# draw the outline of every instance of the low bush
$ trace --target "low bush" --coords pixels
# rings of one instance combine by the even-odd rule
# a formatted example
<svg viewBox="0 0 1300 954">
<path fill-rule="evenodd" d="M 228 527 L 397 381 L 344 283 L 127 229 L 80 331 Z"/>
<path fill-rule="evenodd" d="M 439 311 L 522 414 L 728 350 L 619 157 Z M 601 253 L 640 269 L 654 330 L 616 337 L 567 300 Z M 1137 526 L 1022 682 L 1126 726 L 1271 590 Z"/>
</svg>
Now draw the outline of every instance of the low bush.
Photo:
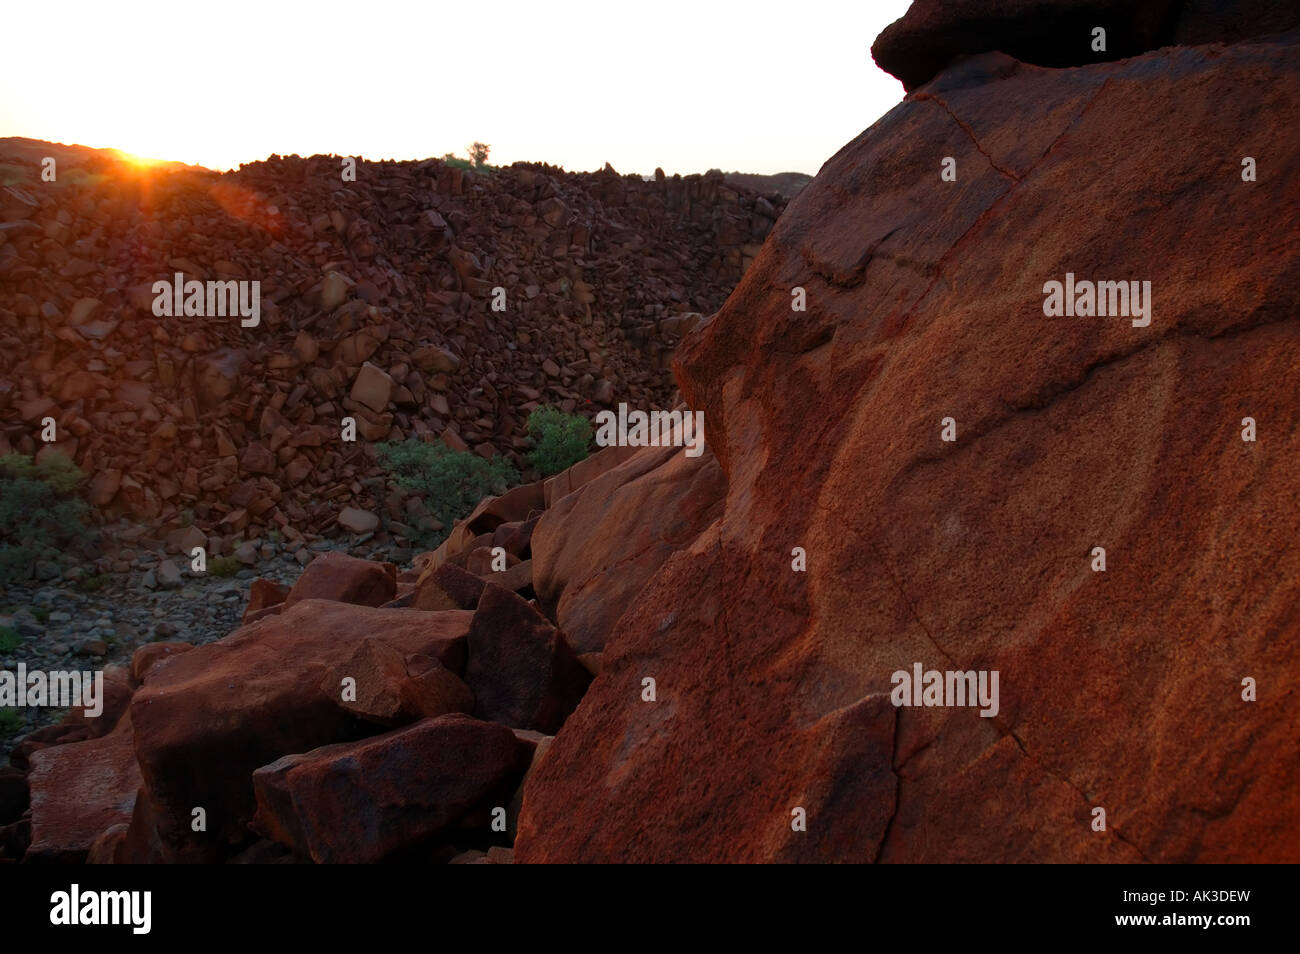
<svg viewBox="0 0 1300 954">
<path fill-rule="evenodd" d="M 83 557 L 97 534 L 87 525 L 90 508 L 79 492 L 85 475 L 61 452 L 46 455 L 38 464 L 27 455 L 11 454 L 0 458 L 0 582 L 15 582 L 27 577 L 38 560 L 56 559 L 71 552 Z"/>
<path fill-rule="evenodd" d="M 224 578 L 233 576 L 242 568 L 242 564 L 232 556 L 217 556 L 207 562 L 207 572 L 211 575 Z"/>
<path fill-rule="evenodd" d="M 566 414 L 555 408 L 547 406 L 534 409 L 527 420 L 527 430 L 536 447 L 528 454 L 528 460 L 542 476 L 551 476 L 564 470 L 587 457 L 592 431 L 590 423 L 580 415 Z"/>
<path fill-rule="evenodd" d="M 498 456 L 489 460 L 473 453 L 456 451 L 441 442 L 425 443 L 415 438 L 399 443 L 380 444 L 377 449 L 380 459 L 400 488 L 422 496 L 426 508 L 445 528 L 434 535 L 440 543 L 456 520 L 468 515 L 483 497 L 500 494 L 520 480 L 520 475 L 509 460 Z"/>
</svg>

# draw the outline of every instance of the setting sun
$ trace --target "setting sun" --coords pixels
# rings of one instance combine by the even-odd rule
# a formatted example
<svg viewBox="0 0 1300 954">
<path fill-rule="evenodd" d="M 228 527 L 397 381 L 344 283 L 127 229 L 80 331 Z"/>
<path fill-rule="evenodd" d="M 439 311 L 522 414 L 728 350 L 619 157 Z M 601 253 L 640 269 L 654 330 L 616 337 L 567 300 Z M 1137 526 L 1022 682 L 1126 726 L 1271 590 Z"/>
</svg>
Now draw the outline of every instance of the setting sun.
<svg viewBox="0 0 1300 954">
<path fill-rule="evenodd" d="M 232 0 L 215 19 L 208 6 L 152 2 L 135 3 L 129 16 L 104 4 L 72 3 L 71 28 L 60 35 L 60 55 L 79 69 L 52 69 L 41 44 L 19 44 L 7 52 L 6 73 L 40 80 L 9 84 L 0 100 L 0 135 L 123 149 L 132 154 L 226 170 L 273 155 L 331 154 L 408 160 L 462 153 L 476 139 L 492 145 L 492 162 L 547 161 L 572 170 L 596 170 L 609 161 L 620 173 L 703 172 L 712 167 L 756 173 L 816 172 L 824 161 L 902 97 L 900 83 L 874 66 L 868 48 L 871 37 L 908 7 L 905 0 L 850 6 L 827 0 L 809 0 L 794 17 L 787 4 L 756 2 L 738 18 L 729 6 L 669 0 L 637 22 L 635 41 L 609 32 L 607 4 L 570 3 L 563 18 L 532 3 L 504 0 L 487 26 L 475 4 L 419 4 L 380 0 L 364 5 L 324 2 L 304 16 L 300 7 Z M 12 3 L 4 16 L 8 36 L 36 36 L 49 29 L 47 8 Z M 684 70 L 662 51 L 683 50 L 682 23 L 695 35 L 721 38 Z M 195 69 L 183 51 L 191 40 L 219 55 Z M 258 23 L 256 50 L 250 49 L 246 23 Z M 727 90 L 722 100 L 700 91 Z M 754 69 L 768 59 L 780 69 Z M 844 93 L 852 107 L 839 108 Z"/>
</svg>

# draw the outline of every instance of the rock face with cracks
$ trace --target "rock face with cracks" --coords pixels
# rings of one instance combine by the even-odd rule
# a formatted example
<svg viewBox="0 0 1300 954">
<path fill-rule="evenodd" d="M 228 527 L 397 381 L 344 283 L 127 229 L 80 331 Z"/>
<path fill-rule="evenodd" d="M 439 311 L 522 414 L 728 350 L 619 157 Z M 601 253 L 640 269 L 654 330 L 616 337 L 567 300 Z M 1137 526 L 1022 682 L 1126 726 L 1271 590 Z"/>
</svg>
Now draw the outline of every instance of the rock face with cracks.
<svg viewBox="0 0 1300 954">
<path fill-rule="evenodd" d="M 676 371 L 687 404 L 703 411 L 727 487 L 721 517 L 658 568 L 608 637 L 600 675 L 527 782 L 515 853 L 518 861 L 1300 861 L 1300 730 L 1290 689 L 1300 678 L 1300 481 L 1300 406 L 1300 157 L 1293 126 L 1300 109 L 1300 36 L 1156 50 L 1122 61 L 1051 70 L 990 51 L 947 65 L 839 153 L 796 198 L 724 309 L 679 349 Z M 999 671 L 1000 709 L 894 707 L 891 674 L 919 662 L 929 669 Z M 1152 282 L 1150 325 L 1136 328 L 1127 317 L 1045 317 L 1044 283 L 1078 279 Z M 657 679 L 657 702 L 640 701 L 645 676 Z M 807 312 L 791 311 L 792 288 L 806 288 Z M 939 179 L 943 157 L 956 159 L 957 181 Z M 1258 161 L 1257 181 L 1242 181 L 1242 157 Z M 806 810 L 807 832 L 791 830 L 794 809 Z M 1106 571 L 1093 571 L 1093 547 L 1105 548 Z M 806 550 L 806 572 L 792 569 L 793 548 Z M 1254 443 L 1241 439 L 1245 417 L 1259 428 Z M 941 439 L 942 419 L 954 419 L 956 441 Z M 1243 679 L 1257 683 L 1257 701 L 1243 700 Z"/>
</svg>

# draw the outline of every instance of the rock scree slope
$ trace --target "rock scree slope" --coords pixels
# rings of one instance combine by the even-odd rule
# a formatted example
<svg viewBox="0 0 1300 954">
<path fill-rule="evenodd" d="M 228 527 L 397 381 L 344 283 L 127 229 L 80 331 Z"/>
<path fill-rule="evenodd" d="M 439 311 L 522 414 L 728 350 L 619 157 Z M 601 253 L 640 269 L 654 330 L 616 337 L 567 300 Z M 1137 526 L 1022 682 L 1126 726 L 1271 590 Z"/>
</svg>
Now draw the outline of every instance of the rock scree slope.
<svg viewBox="0 0 1300 954">
<path fill-rule="evenodd" d="M 62 451 L 89 475 L 96 511 L 174 532 L 196 525 L 225 554 L 272 531 L 297 541 L 328 533 L 385 533 L 401 546 L 414 545 L 416 521 L 385 483 L 374 445 L 414 438 L 510 459 L 527 473 L 527 414 L 541 403 L 591 417 L 602 407 L 672 405 L 670 358 L 682 333 L 719 306 L 758 251 L 786 200 L 725 182 L 722 174 L 643 177 L 522 163 L 478 173 L 439 160 L 356 162 L 355 181 L 346 180 L 342 156 L 276 157 L 221 174 L 197 167 L 138 169 L 101 152 L 9 138 L 0 145 L 0 454 Z M 155 316 L 154 282 L 170 282 L 258 282 L 259 323 L 243 328 L 240 316 Z M 57 180 L 41 182 L 41 154 L 59 159 Z M 57 421 L 57 443 L 40 441 L 46 416 Z M 355 443 L 339 441 L 344 417 L 355 421 Z"/>
</svg>

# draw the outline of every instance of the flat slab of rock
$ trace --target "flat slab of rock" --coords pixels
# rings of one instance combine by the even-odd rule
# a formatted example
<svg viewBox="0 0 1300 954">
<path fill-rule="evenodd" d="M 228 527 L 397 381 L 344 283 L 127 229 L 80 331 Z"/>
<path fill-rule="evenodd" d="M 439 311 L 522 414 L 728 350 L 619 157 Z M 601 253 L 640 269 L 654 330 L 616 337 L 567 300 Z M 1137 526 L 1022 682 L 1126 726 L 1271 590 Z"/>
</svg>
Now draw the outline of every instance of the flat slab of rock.
<svg viewBox="0 0 1300 954">
<path fill-rule="evenodd" d="M 129 822 L 142 779 L 135 755 L 131 722 L 127 715 L 112 732 L 100 738 L 50 747 L 32 753 L 29 780 L 32 817 L 32 841 L 26 855 L 27 862 L 84 863 L 94 841 L 109 828 Z"/>
<path fill-rule="evenodd" d="M 329 746 L 280 759 L 252 773 L 258 808 L 252 825 L 256 830 L 319 863 L 371 863 L 419 846 L 459 822 L 477 806 L 505 805 L 531 759 L 533 746 L 521 741 L 507 728 L 458 713 L 424 720 L 398 730 L 356 742 Z"/>
<path fill-rule="evenodd" d="M 395 726 L 452 712 L 473 712 L 474 696 L 462 679 L 435 658 L 418 654 L 407 655 L 378 637 L 364 640 L 348 660 L 332 668 L 321 684 L 322 691 L 337 700 L 341 708 L 365 720 L 388 726 Z"/>
<path fill-rule="evenodd" d="M 404 654 L 431 656 L 454 669 L 463 664 L 465 643 L 472 614 L 461 611 L 432 613 L 406 609 L 380 609 L 322 600 L 304 600 L 275 616 L 242 628 L 221 641 L 199 647 L 155 665 L 145 686 L 133 697 L 131 709 L 140 768 L 155 805 L 159 840 L 174 860 L 221 860 L 247 838 L 246 826 L 253 813 L 251 771 L 285 755 L 364 735 L 366 726 L 320 689 L 328 670 L 346 661 L 367 638 L 378 639 Z M 188 820 L 195 805 L 207 808 L 209 831 L 201 835 L 190 832 Z"/>
</svg>

